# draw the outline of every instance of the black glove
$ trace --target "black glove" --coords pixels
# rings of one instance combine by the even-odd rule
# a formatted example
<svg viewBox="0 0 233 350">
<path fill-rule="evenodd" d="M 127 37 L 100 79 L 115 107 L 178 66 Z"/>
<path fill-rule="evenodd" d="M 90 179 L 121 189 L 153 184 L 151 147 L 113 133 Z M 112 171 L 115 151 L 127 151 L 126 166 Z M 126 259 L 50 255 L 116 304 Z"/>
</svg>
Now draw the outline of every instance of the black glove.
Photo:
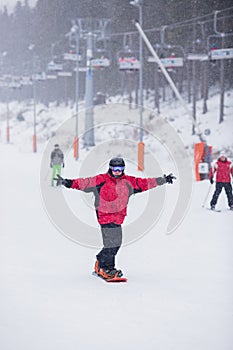
<svg viewBox="0 0 233 350">
<path fill-rule="evenodd" d="M 63 185 L 64 186 L 68 188 L 70 188 L 72 185 L 73 181 L 69 179 L 64 179 L 59 175 L 56 176 L 58 177 L 53 179 L 58 182 L 57 183 L 56 185 L 59 186 Z"/>
<path fill-rule="evenodd" d="M 164 177 L 166 181 L 166 183 L 173 184 L 173 180 L 177 178 L 171 173 L 168 175 L 164 175 Z"/>
<path fill-rule="evenodd" d="M 214 182 L 213 177 L 210 178 L 210 183 L 213 184 Z"/>
<path fill-rule="evenodd" d="M 50 162 L 50 168 L 54 167 L 53 166 L 52 162 L 51 164 Z"/>
<path fill-rule="evenodd" d="M 172 184 L 174 179 L 176 179 L 176 178 L 172 173 L 166 176 L 165 174 L 163 177 L 160 177 L 156 178 L 157 185 L 160 186 L 166 183 L 168 183 Z"/>
<path fill-rule="evenodd" d="M 62 166 L 64 169 L 65 165 L 64 162 Z"/>
</svg>

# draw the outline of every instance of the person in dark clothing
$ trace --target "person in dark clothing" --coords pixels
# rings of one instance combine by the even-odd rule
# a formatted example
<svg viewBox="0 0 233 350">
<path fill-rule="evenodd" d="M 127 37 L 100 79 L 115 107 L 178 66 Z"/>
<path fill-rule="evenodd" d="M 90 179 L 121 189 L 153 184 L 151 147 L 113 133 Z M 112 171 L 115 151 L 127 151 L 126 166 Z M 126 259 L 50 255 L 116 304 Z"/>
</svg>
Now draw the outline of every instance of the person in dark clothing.
<svg viewBox="0 0 233 350">
<path fill-rule="evenodd" d="M 95 268 L 95 272 L 97 273 L 101 273 L 105 272 L 110 271 L 114 272 L 115 266 L 115 257 L 122 243 L 122 228 L 120 224 L 117 224 L 113 222 L 112 223 L 104 224 L 100 224 L 101 228 L 103 243 L 103 249 L 98 253 L 96 257 L 97 259 Z M 121 271 L 118 271 L 118 276 L 121 277 Z M 104 271 L 99 272 L 100 270 L 101 269 Z"/>
<path fill-rule="evenodd" d="M 134 194 L 142 192 L 167 183 L 172 184 L 175 177 L 171 174 L 155 178 L 141 178 L 125 175 L 124 171 L 125 167 L 125 161 L 121 158 L 114 158 L 110 160 L 108 172 L 104 174 L 100 174 L 93 177 L 72 179 L 63 179 L 58 175 L 56 179 L 58 185 L 64 185 L 65 187 L 84 191 L 85 192 L 93 192 L 95 196 L 95 206 L 97 219 L 101 227 L 103 242 L 103 249 L 96 255 L 95 271 L 98 275 L 105 279 L 116 277 L 120 277 L 123 275 L 121 271 L 115 268 L 115 257 L 122 243 L 122 228 L 121 226 L 127 213 L 127 208 L 129 197 Z"/>
<path fill-rule="evenodd" d="M 61 167 L 65 168 L 64 167 L 64 155 L 60 148 L 58 144 L 56 144 L 54 145 L 54 149 L 51 153 L 50 160 L 50 167 L 52 168 L 52 172 L 51 185 L 54 186 L 54 177 L 58 174 L 60 177 L 61 175 Z"/>
<path fill-rule="evenodd" d="M 210 204 L 211 209 L 214 210 L 217 203 L 218 198 L 223 188 L 225 189 L 225 193 L 226 193 L 230 210 L 233 210 L 233 198 L 231 180 L 231 176 L 233 176 L 233 171 L 232 164 L 227 158 L 224 152 L 221 152 L 219 157 L 217 161 L 211 169 L 210 172 L 210 183 L 213 184 L 214 182 L 213 178 L 216 172 L 216 188 L 212 198 Z"/>
</svg>

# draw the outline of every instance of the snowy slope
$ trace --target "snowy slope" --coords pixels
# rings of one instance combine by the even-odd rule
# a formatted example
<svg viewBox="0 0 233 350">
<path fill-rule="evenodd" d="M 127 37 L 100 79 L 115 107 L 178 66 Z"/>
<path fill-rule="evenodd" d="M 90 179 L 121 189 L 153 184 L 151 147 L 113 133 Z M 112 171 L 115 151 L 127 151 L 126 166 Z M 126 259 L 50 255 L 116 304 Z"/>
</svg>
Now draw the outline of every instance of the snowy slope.
<svg viewBox="0 0 233 350">
<path fill-rule="evenodd" d="M 221 213 L 216 213 L 200 208 L 209 186 L 208 182 L 195 183 L 190 209 L 183 222 L 172 235 L 165 235 L 167 222 L 175 186 L 167 187 L 167 198 L 163 214 L 156 225 L 141 239 L 122 248 L 119 254 L 117 262 L 128 278 L 128 283 L 123 285 L 110 285 L 91 276 L 96 250 L 76 244 L 58 232 L 45 213 L 41 199 L 39 177 L 42 154 L 22 153 L 15 146 L 0 144 L 1 164 L 1 198 L 0 211 L 1 215 L 0 274 L 1 285 L 0 294 L 0 338 L 1 348 L 5 350 L 49 350 L 80 349 L 84 350 L 101 349 L 192 350 L 232 350 L 233 298 L 232 213 L 226 210 Z M 133 201 L 134 208 L 140 212 L 140 197 L 136 197 Z M 74 191 L 78 210 L 81 201 L 80 193 Z M 220 209 L 226 207 L 226 199 L 222 195 L 219 205 Z M 134 216 L 135 212 L 131 210 L 130 215 Z M 62 189 L 51 189 L 56 192 Z"/>
<path fill-rule="evenodd" d="M 106 105 L 95 107 L 95 132 L 96 148 L 84 149 L 82 138 L 79 162 L 74 161 L 72 154 L 72 143 L 75 120 L 73 107 L 37 106 L 38 153 L 32 154 L 33 111 L 31 105 L 10 103 L 11 144 L 5 145 L 6 105 L 0 104 L 0 130 L 1 188 L 0 215 L 1 222 L 0 247 L 0 345 L 3 350 L 53 350 L 75 349 L 90 350 L 94 349 L 175 350 L 229 350 L 233 348 L 232 326 L 233 322 L 233 300 L 232 213 L 228 210 L 225 196 L 221 195 L 218 206 L 223 212 L 214 213 L 201 207 L 210 186 L 208 180 L 197 184 L 191 177 L 189 201 L 185 217 L 172 234 L 167 236 L 167 226 L 175 207 L 178 195 L 183 188 L 181 162 L 183 155 L 176 143 L 174 148 L 165 146 L 177 135 L 185 148 L 192 164 L 194 142 L 198 142 L 197 136 L 191 136 L 192 123 L 177 101 L 162 105 L 162 119 L 151 110 L 152 102 L 148 101 L 144 114 L 146 158 L 146 169 L 144 173 L 138 173 L 136 165 L 137 156 L 136 151 L 138 136 L 138 109 L 129 110 L 123 99 L 115 98 Z M 65 177 L 88 176 L 95 172 L 106 171 L 108 159 L 118 152 L 127 158 L 127 173 L 138 176 L 156 176 L 173 171 L 178 177 L 175 185 L 158 188 L 130 199 L 128 214 L 124 226 L 124 245 L 118 255 L 117 264 L 128 278 L 128 283 L 123 285 L 110 285 L 91 276 L 96 254 L 101 244 L 100 234 L 93 209 L 91 196 L 73 190 L 50 188 L 49 154 L 57 140 L 66 151 L 63 173 Z M 201 114 L 202 102 L 198 101 L 198 124 L 203 131 L 207 128 L 212 130 L 206 141 L 213 146 L 215 156 L 223 148 L 232 158 L 233 138 L 233 112 L 232 91 L 225 98 L 225 122 L 218 125 L 218 110 L 219 96 L 212 96 L 208 102 L 209 112 L 205 115 Z M 61 197 L 74 215 L 81 223 L 73 228 L 78 238 L 91 236 L 93 244 L 82 241 L 76 244 L 68 231 L 69 227 L 60 202 Z M 43 202 L 44 192 L 52 199 L 55 209 L 61 208 L 59 220 L 64 223 L 63 230 L 59 230 Z M 80 133 L 84 132 L 85 111 L 81 103 L 79 123 Z M 26 120 L 21 122 L 16 119 L 17 114 L 22 112 Z M 213 185 L 206 206 L 214 190 Z M 148 225 L 145 213 L 152 223 Z M 80 232 L 81 227 L 87 229 Z"/>
</svg>

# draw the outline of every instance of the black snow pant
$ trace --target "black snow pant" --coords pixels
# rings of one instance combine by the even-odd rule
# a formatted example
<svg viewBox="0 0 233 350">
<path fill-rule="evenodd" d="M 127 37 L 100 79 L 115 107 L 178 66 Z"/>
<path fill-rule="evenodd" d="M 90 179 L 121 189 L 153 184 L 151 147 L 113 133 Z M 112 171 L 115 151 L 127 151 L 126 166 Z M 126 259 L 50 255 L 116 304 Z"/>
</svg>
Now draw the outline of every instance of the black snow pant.
<svg viewBox="0 0 233 350">
<path fill-rule="evenodd" d="M 96 257 L 99 262 L 99 267 L 105 269 L 111 269 L 115 268 L 115 257 L 122 243 L 122 230 L 121 225 L 118 225 L 114 223 L 111 223 L 107 224 L 101 225 L 101 229 L 103 241 L 103 249 L 98 253 Z"/>
<path fill-rule="evenodd" d="M 232 186 L 230 182 L 217 182 L 216 185 L 216 189 L 213 195 L 212 199 L 210 203 L 211 206 L 216 205 L 218 198 L 222 190 L 222 188 L 224 188 L 227 196 L 229 206 L 233 206 L 233 201 Z"/>
</svg>

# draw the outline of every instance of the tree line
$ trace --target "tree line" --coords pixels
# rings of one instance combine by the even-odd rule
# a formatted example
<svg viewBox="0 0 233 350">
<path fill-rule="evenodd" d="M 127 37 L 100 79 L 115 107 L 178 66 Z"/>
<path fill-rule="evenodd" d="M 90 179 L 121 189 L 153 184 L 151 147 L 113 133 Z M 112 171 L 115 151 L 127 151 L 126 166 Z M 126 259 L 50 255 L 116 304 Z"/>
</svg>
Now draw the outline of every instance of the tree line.
<svg viewBox="0 0 233 350">
<path fill-rule="evenodd" d="M 138 19 L 138 8 L 131 5 L 129 0 L 38 0 L 34 8 L 30 8 L 28 0 L 18 1 L 12 13 L 8 13 L 7 6 L 0 13 L 0 74 L 30 74 L 33 69 L 32 50 L 36 54 L 38 71 L 44 71 L 49 61 L 55 57 L 59 57 L 61 53 L 70 49 L 68 40 L 66 35 L 70 30 L 73 21 L 78 18 L 109 19 L 109 24 L 107 28 L 107 53 L 114 63 L 105 75 L 101 71 L 96 72 L 95 91 L 107 89 L 109 93 L 118 93 L 123 80 L 126 80 L 129 88 L 133 84 L 132 80 L 137 79 L 119 74 L 117 67 L 117 53 L 124 49 L 124 38 L 134 51 L 138 51 L 138 34 L 133 23 L 133 19 Z M 148 35 L 154 46 L 161 42 L 161 27 L 167 25 L 165 32 L 165 41 L 172 45 L 181 46 L 187 51 L 203 52 L 206 48 L 206 39 L 213 31 L 213 17 L 207 15 L 214 11 L 227 9 L 232 6 L 232 0 L 143 0 L 143 28 L 148 31 Z M 67 98 L 74 98 L 74 77 L 68 82 L 64 93 L 64 81 L 56 84 L 56 89 L 51 89 L 50 85 L 41 88 L 40 94 L 41 98 L 57 100 Z M 232 17 L 227 18 L 218 22 L 219 31 L 232 31 L 231 25 Z M 149 65 L 145 64 L 146 89 L 153 88 L 155 82 L 151 77 Z M 229 37 L 224 44 L 232 47 Z M 222 45 L 217 37 L 216 41 L 217 45 Z M 133 33 L 128 36 L 122 34 L 126 32 Z M 161 56 L 169 53 L 161 51 Z M 200 18 L 195 22 L 191 20 L 195 18 Z M 81 88 L 80 94 L 84 93 Z M 222 16 L 227 13 L 222 12 Z M 203 26 L 199 24 L 205 22 Z M 154 27 L 158 29 L 153 31 Z"/>
</svg>

